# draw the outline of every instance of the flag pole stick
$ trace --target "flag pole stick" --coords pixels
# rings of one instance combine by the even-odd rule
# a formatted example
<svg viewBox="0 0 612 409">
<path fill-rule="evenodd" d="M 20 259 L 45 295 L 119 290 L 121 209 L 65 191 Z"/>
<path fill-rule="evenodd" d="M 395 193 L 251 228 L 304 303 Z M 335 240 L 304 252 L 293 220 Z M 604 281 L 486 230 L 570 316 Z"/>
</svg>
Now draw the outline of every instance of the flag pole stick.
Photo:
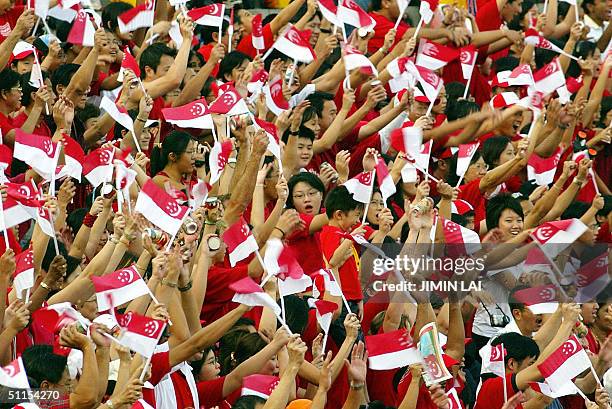
<svg viewBox="0 0 612 409">
<path fill-rule="evenodd" d="M 372 172 L 372 183 L 370 196 L 370 200 L 365 205 L 364 211 L 362 219 L 362 225 L 365 224 L 366 224 L 367 215 L 371 198 L 373 194 L 374 185 L 374 181 L 376 176 L 376 170 L 375 168 Z"/>
<path fill-rule="evenodd" d="M 562 277 L 563 275 L 554 261 L 551 259 L 537 239 L 530 234 L 531 239 L 534 241 L 550 264 L 554 271 L 553 274 L 549 274 L 550 277 L 553 284 L 557 286 L 559 290 L 564 296 L 567 299 L 569 299 L 568 295 L 560 284 L 555 274 L 555 273 Z"/>
<path fill-rule="evenodd" d="M 274 49 L 274 47 L 271 47 L 270 49 L 266 51 L 266 52 L 262 57 L 262 61 L 266 61 L 265 60 L 271 53 Z"/>
<path fill-rule="evenodd" d="M 396 30 L 403 17 L 405 12 L 405 7 L 400 13 L 395 23 L 394 28 Z"/>
<path fill-rule="evenodd" d="M 56 255 L 60 255 L 58 244 L 57 237 L 55 229 L 55 221 L 52 213 L 49 209 L 48 211 L 49 213 L 49 217 L 52 229 L 53 229 L 53 237 L 54 247 Z"/>
<path fill-rule="evenodd" d="M 580 20 L 579 17 L 579 11 L 577 1 L 576 1 L 574 5 L 575 9 L 575 16 L 576 22 L 577 24 Z"/>
<path fill-rule="evenodd" d="M 38 17 L 36 22 L 32 31 L 32 36 L 35 36 L 35 34 L 39 26 L 40 20 L 41 20 L 40 17 Z"/>
<path fill-rule="evenodd" d="M 423 24 L 423 17 L 421 17 L 417 26 L 414 33 L 412 38 L 416 39 L 418 36 L 418 34 Z"/>
<path fill-rule="evenodd" d="M 30 290 L 32 289 L 28 288 L 27 287 L 26 291 L 24 303 L 27 305 L 29 301 L 30 295 Z"/>
<path fill-rule="evenodd" d="M 427 177 L 432 179 L 435 183 L 439 183 L 441 181 L 432 175 L 425 169 L 422 168 L 415 163 L 412 163 L 411 165 L 426 175 Z"/>
<path fill-rule="evenodd" d="M 185 220 L 188 216 L 189 215 L 189 211 L 187 211 L 181 220 L 181 224 L 179 228 L 171 237 L 166 247 L 166 251 L 169 251 L 177 235 Z"/>
<path fill-rule="evenodd" d="M 502 361 L 504 365 L 504 370 L 503 385 L 504 399 L 504 403 L 507 403 L 508 399 L 507 385 L 506 378 L 506 374 L 505 359 L 503 358 L 504 354 L 502 354 Z M 502 351 L 506 351 L 505 350 L 502 342 Z"/>
<path fill-rule="evenodd" d="M 474 57 L 474 63 L 472 68 L 471 73 L 468 79 L 467 80 L 467 84 L 466 84 L 463 96 L 463 99 L 466 99 L 468 94 L 471 81 L 473 74 L 473 70 L 475 69 L 476 61 L 478 57 L 478 52 L 475 52 Z"/>
<path fill-rule="evenodd" d="M 349 42 L 347 42 L 347 38 L 346 29 L 344 23 L 343 23 L 341 28 L 342 30 L 343 40 L 345 43 L 345 44 Z"/>
<path fill-rule="evenodd" d="M 143 382 L 147 371 L 147 369 L 151 362 L 152 356 L 152 355 L 147 358 L 143 367 L 143 369 L 139 378 L 140 381 Z"/>
<path fill-rule="evenodd" d="M 285 306 L 284 297 L 280 289 L 280 286 L 278 286 L 279 290 L 279 295 L 281 306 L 281 316 L 283 320 L 286 320 Z"/>
<path fill-rule="evenodd" d="M 288 82 L 287 87 L 290 88 L 296 71 L 297 69 L 297 61 L 294 57 L 293 61 L 293 65 L 292 68 Z"/>
<path fill-rule="evenodd" d="M 547 8 L 548 4 L 548 0 L 545 0 L 544 2 L 543 9 L 543 13 L 546 13 Z"/>
<path fill-rule="evenodd" d="M 328 338 L 328 331 L 325 331 L 322 343 L 322 352 L 324 356 L 325 354 L 325 350 Z"/>
<path fill-rule="evenodd" d="M 51 196 L 55 196 L 56 191 L 55 190 L 55 182 L 56 170 L 61 150 L 62 145 L 58 143 L 57 146 L 57 150 L 55 154 L 54 163 L 52 170 L 51 168 L 51 173 L 49 189 L 49 195 Z"/>
<path fill-rule="evenodd" d="M 1 195 L 0 196 L 0 221 L 2 224 L 3 233 L 5 245 L 5 251 L 9 249 L 10 247 L 8 236 L 8 229 L 6 228 L 6 224 L 4 210 L 3 201 Z"/>
<path fill-rule="evenodd" d="M 599 378 L 599 377 L 596 372 L 591 361 L 589 359 L 589 363 L 591 372 L 595 379 L 598 385 L 603 388 L 603 386 Z"/>
</svg>

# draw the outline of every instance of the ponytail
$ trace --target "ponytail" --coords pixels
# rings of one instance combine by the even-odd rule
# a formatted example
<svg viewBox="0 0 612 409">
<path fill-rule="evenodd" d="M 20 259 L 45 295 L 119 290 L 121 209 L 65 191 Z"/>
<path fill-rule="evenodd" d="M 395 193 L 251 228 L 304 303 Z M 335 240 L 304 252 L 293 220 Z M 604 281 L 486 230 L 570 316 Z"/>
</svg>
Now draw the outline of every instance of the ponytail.
<svg viewBox="0 0 612 409">
<path fill-rule="evenodd" d="M 167 135 L 167 136 L 162 143 L 161 146 L 157 145 L 152 149 L 150 157 L 151 159 L 151 175 L 154 176 L 161 171 L 167 166 L 169 154 L 173 153 L 178 157 L 186 151 L 188 146 L 191 141 L 191 137 L 188 133 L 180 131 L 173 131 Z"/>
</svg>

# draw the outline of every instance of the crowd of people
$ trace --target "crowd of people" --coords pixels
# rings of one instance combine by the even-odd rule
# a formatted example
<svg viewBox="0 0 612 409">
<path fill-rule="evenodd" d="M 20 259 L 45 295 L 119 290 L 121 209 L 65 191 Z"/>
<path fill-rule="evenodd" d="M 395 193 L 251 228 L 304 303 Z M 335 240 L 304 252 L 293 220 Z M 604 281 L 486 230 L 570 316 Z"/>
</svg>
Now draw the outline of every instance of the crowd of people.
<svg viewBox="0 0 612 409">
<path fill-rule="evenodd" d="M 610 257 L 612 210 L 612 28 L 610 0 L 557 1 L 510 0 L 428 1 L 409 5 L 403 0 L 339 1 L 293 0 L 279 9 L 256 9 L 246 1 L 217 4 L 207 0 L 102 2 L 1 0 L 0 11 L 0 295 L 0 408 L 201 408 L 272 409 L 288 408 L 512 409 L 610 409 L 612 388 L 612 303 Z M 448 261 L 459 267 L 373 268 L 393 258 Z M 460 290 L 422 285 L 426 283 L 460 282 Z M 495 370 L 495 351 L 500 351 L 502 370 Z M 392 291 L 401 282 L 416 286 Z"/>
</svg>

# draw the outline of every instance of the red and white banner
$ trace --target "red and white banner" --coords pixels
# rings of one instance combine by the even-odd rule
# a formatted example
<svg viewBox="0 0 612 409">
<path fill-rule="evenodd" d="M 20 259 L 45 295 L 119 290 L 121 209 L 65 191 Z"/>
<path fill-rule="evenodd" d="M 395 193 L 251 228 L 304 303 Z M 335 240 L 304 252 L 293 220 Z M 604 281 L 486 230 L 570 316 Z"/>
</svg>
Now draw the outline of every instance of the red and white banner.
<svg viewBox="0 0 612 409">
<path fill-rule="evenodd" d="M 558 306 L 556 294 L 556 287 L 552 285 L 543 285 L 517 291 L 513 294 L 515 299 L 529 308 L 533 314 L 552 314 L 557 310 Z"/>
<path fill-rule="evenodd" d="M 133 351 L 138 353 L 147 358 L 151 357 L 166 326 L 166 323 L 160 320 L 146 317 L 131 311 L 119 317 L 119 324 L 122 329 L 121 333 L 117 338 L 117 342 L 122 345 L 129 348 Z"/>
<path fill-rule="evenodd" d="M 189 103 L 180 107 L 162 109 L 162 114 L 166 120 L 168 122 L 181 128 L 210 129 L 214 127 L 212 117 L 207 106 L 205 98 L 203 98 Z"/>
<path fill-rule="evenodd" d="M 9 388 L 18 389 L 30 389 L 30 387 L 24 365 L 21 357 L 20 357 L 10 363 L 6 366 L 0 368 L 0 384 Z"/>
<path fill-rule="evenodd" d="M 412 364 L 422 362 L 422 357 L 405 328 L 394 331 L 376 335 L 366 336 L 365 341 L 368 354 L 368 367 L 373 370 L 388 370 L 403 367 Z"/>
<path fill-rule="evenodd" d="M 105 147 L 103 148 L 98 148 L 87 155 L 83 164 L 83 174 L 88 181 L 95 187 L 112 180 L 113 167 L 114 149 L 111 147 Z"/>
<path fill-rule="evenodd" d="M 565 85 L 565 75 L 557 57 L 552 62 L 546 65 L 536 72 L 533 75 L 536 91 L 542 92 L 545 96 L 552 93 L 557 89 Z"/>
<path fill-rule="evenodd" d="M 437 70 L 445 66 L 450 62 L 460 57 L 461 51 L 456 49 L 439 44 L 422 38 L 420 41 L 416 58 L 416 65 L 432 70 Z"/>
<path fill-rule="evenodd" d="M 229 289 L 236 291 L 232 301 L 249 306 L 261 306 L 270 308 L 279 317 L 281 310 L 277 303 L 250 277 L 246 277 L 229 285 Z"/>
<path fill-rule="evenodd" d="M 245 221 L 242 217 L 238 221 L 231 226 L 223 233 L 222 238 L 226 245 L 231 266 L 234 267 L 236 263 L 248 257 L 259 248 L 256 240 Z"/>
<path fill-rule="evenodd" d="M 350 71 L 354 69 L 360 69 L 360 71 L 367 75 L 371 75 L 378 76 L 378 72 L 375 67 L 369 59 L 357 49 L 346 43 L 342 48 L 342 55 L 346 70 Z"/>
<path fill-rule="evenodd" d="M 329 292 L 330 295 L 337 297 L 342 297 L 342 291 L 331 270 L 324 269 L 320 269 L 317 275 L 313 276 L 315 278 L 313 288 L 313 298 L 319 298 L 325 292 Z M 323 289 L 322 287 L 318 284 L 322 284 Z M 319 280 L 320 277 L 323 280 Z"/>
<path fill-rule="evenodd" d="M 209 165 L 211 174 L 210 177 L 210 183 L 212 184 L 216 183 L 219 179 L 228 161 L 232 151 L 233 147 L 231 140 L 227 140 L 223 142 L 216 141 L 209 155 Z"/>
<path fill-rule="evenodd" d="M 225 11 L 225 5 L 220 3 L 214 3 L 206 6 L 197 8 L 191 9 L 186 13 L 192 20 L 196 24 L 200 25 L 217 27 L 221 27 L 223 23 L 223 19 Z"/>
<path fill-rule="evenodd" d="M 462 144 L 459 146 L 456 167 L 456 175 L 460 177 L 464 175 L 468 168 L 472 159 L 480 144 L 479 142 L 475 142 L 477 143 Z"/>
<path fill-rule="evenodd" d="M 121 33 L 126 33 L 142 28 L 152 27 L 154 22 L 155 0 L 146 0 L 144 4 L 140 4 L 118 16 L 118 27 Z"/>
<path fill-rule="evenodd" d="M 520 100 L 515 92 L 503 92 L 494 96 L 490 101 L 490 106 L 495 109 L 501 109 L 505 108 L 510 107 L 520 102 Z"/>
<path fill-rule="evenodd" d="M 415 159 L 421 150 L 423 135 L 422 129 L 418 127 L 405 127 L 391 131 L 391 146 L 399 152 L 403 152 L 407 154 L 409 158 Z"/>
<path fill-rule="evenodd" d="M 15 159 L 22 160 L 45 179 L 49 179 L 52 173 L 56 168 L 59 155 L 59 145 L 51 140 L 51 138 L 39 135 L 27 134 L 17 127 L 15 130 L 15 138 L 13 155 Z"/>
<path fill-rule="evenodd" d="M 460 62 L 462 70 L 463 78 L 467 80 L 471 78 L 473 70 L 476 64 L 477 56 L 477 51 L 476 47 L 472 45 L 469 45 L 460 49 Z"/>
<path fill-rule="evenodd" d="M 385 203 L 385 208 L 388 198 L 390 197 L 396 192 L 396 188 L 392 178 L 388 170 L 387 166 L 385 162 L 382 158 L 378 158 L 376 166 L 376 176 L 381 194 L 382 198 Z"/>
<path fill-rule="evenodd" d="M 572 382 L 568 382 L 560 387 L 558 385 L 556 390 L 554 390 L 545 382 L 541 383 L 537 382 L 528 382 L 529 386 L 536 392 L 544 395 L 554 399 L 560 397 L 570 395 L 574 395 L 578 393 L 577 388 Z"/>
<path fill-rule="evenodd" d="M 176 235 L 181 226 L 189 208 L 181 205 L 172 197 L 158 186 L 150 179 L 143 186 L 138 196 L 134 210 L 140 213 L 152 223 L 166 232 L 171 235 Z"/>
<path fill-rule="evenodd" d="M 522 85 L 532 86 L 534 83 L 533 73 L 529 64 L 521 64 L 513 70 L 508 77 L 507 81 L 510 86 L 524 86 Z"/>
<path fill-rule="evenodd" d="M 83 171 L 83 164 L 85 160 L 85 155 L 83 150 L 77 142 L 69 136 L 64 134 L 63 137 L 63 142 L 64 158 L 65 164 L 61 165 L 56 168 L 56 181 L 67 176 L 71 177 L 81 182 L 81 178 Z"/>
<path fill-rule="evenodd" d="M 292 59 L 299 62 L 308 63 L 312 62 L 316 57 L 316 56 L 308 40 L 303 33 L 294 27 L 290 27 L 283 35 L 279 36 L 273 46 L 273 48 L 286 55 Z"/>
<path fill-rule="evenodd" d="M 337 17 L 340 22 L 358 28 L 362 28 L 367 31 L 371 31 L 375 27 L 376 23 L 374 19 L 363 10 L 357 3 L 352 0 L 340 0 L 337 10 Z"/>
<path fill-rule="evenodd" d="M 527 170 L 528 180 L 534 180 L 537 185 L 542 186 L 546 186 L 552 183 L 559 163 L 562 152 L 560 146 L 551 157 L 543 158 L 538 155 L 534 152 L 528 159 Z"/>
<path fill-rule="evenodd" d="M 354 177 L 343 184 L 351 194 L 354 200 L 365 204 L 370 202 L 373 189 L 373 172 L 362 172 Z"/>
<path fill-rule="evenodd" d="M 98 308 L 100 312 L 112 309 L 115 306 L 121 305 L 141 296 L 149 294 L 149 290 L 146 284 L 138 272 L 135 265 L 101 276 L 92 276 L 91 279 L 95 289 Z M 113 305 L 109 302 L 111 298 L 112 296 Z"/>
<path fill-rule="evenodd" d="M 435 101 L 439 94 L 443 85 L 442 79 L 432 71 L 424 67 L 416 66 L 417 70 L 417 77 L 421 85 L 426 96 L 430 102 Z"/>
<path fill-rule="evenodd" d="M 24 299 L 25 295 L 23 293 L 34 286 L 34 258 L 32 249 L 28 248 L 16 256 L 16 268 L 13 274 L 13 286 L 19 299 Z"/>
<path fill-rule="evenodd" d="M 569 339 L 556 349 L 551 355 L 538 365 L 538 368 L 548 385 L 554 390 L 562 389 L 577 376 L 583 372 L 591 368 L 591 363 L 587 354 L 581 345 L 579 340 L 572 334 Z"/>
<path fill-rule="evenodd" d="M 283 81 L 281 77 L 277 77 L 270 81 L 264 86 L 263 91 L 265 96 L 266 102 L 268 109 L 277 116 L 290 108 L 289 103 L 285 98 L 283 91 Z"/>
<path fill-rule="evenodd" d="M 85 47 L 94 47 L 94 36 L 96 30 L 89 14 L 84 9 L 80 9 L 77 13 L 67 38 L 67 42 L 77 45 L 81 45 Z"/>
<path fill-rule="evenodd" d="M 267 400 L 270 395 L 278 384 L 280 380 L 278 376 L 255 374 L 244 377 L 242 383 L 242 387 L 240 396 L 257 396 Z"/>
<path fill-rule="evenodd" d="M 246 103 L 234 87 L 230 85 L 226 89 L 209 107 L 209 111 L 212 113 L 225 115 L 229 116 L 245 114 L 250 112 Z"/>
<path fill-rule="evenodd" d="M 265 43 L 263 35 L 262 16 L 261 14 L 258 14 L 253 17 L 252 22 L 252 42 L 253 48 L 260 51 L 265 48 Z"/>
</svg>

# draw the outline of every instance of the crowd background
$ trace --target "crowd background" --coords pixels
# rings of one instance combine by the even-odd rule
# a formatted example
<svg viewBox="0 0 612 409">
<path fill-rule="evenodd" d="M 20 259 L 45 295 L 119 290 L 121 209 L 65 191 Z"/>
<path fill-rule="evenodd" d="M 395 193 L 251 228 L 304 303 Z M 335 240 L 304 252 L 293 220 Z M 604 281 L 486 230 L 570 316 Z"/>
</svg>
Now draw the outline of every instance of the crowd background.
<svg viewBox="0 0 612 409">
<path fill-rule="evenodd" d="M 609 409 L 612 390 L 612 305 L 610 292 L 612 87 L 611 0 L 582 0 L 575 4 L 554 0 L 475 0 L 407 5 L 399 0 L 343 1 L 358 23 L 350 25 L 329 11 L 341 5 L 315 0 L 230 2 L 218 20 L 208 0 L 136 2 L 75 2 L 0 0 L 0 162 L 2 199 L 0 245 L 0 407 L 29 408 L 306 408 L 497 409 L 502 408 Z M 445 257 L 455 244 L 454 258 L 484 258 L 487 266 L 458 277 L 453 271 L 400 272 L 373 277 L 369 262 L 379 254 L 369 244 L 396 244 L 399 255 Z M 576 390 L 556 396 L 533 383 L 550 380 L 541 365 L 573 339 L 578 339 L 593 368 L 570 377 Z M 388 351 L 414 351 L 429 323 L 434 323 L 446 380 L 431 383 L 432 366 L 399 358 L 384 369 L 373 369 L 373 357 L 386 347 L 371 336 L 388 335 Z M 364 291 L 375 279 L 389 283 L 455 280 L 484 282 L 482 290 L 417 292 Z M 534 233 L 562 221 L 586 227 L 545 260 L 526 262 L 537 248 Z M 539 314 L 519 292 L 544 286 L 552 288 L 554 309 Z M 501 344 L 504 378 L 485 370 L 490 351 Z M 537 88 L 551 78 L 544 67 L 557 67 L 564 79 L 550 91 Z M 156 322 L 165 324 L 150 352 L 143 340 Z M 16 389 L 32 392 L 32 406 L 9 399 Z M 432 49 L 433 71 L 417 69 L 418 61 Z M 305 278 L 307 285 L 287 295 L 286 280 Z M 444 84 L 432 95 L 426 74 L 435 72 Z M 165 109 L 187 106 L 181 123 Z M 129 18 L 152 22 L 132 30 L 124 28 Z M 350 67 L 349 54 L 369 60 Z M 519 73 L 529 73 L 531 80 L 517 85 Z M 27 375 L 27 388 L 17 382 L 19 372 Z M 218 96 L 239 95 L 236 105 Z M 465 252 L 468 243 L 479 244 L 478 252 Z M 279 38 L 290 38 L 290 47 L 281 48 Z M 300 52 L 316 56 L 299 63 Z M 219 23 L 201 23 L 203 14 Z M 142 318 L 143 330 L 130 326 Z M 294 29 L 300 39 L 286 37 Z"/>
</svg>

